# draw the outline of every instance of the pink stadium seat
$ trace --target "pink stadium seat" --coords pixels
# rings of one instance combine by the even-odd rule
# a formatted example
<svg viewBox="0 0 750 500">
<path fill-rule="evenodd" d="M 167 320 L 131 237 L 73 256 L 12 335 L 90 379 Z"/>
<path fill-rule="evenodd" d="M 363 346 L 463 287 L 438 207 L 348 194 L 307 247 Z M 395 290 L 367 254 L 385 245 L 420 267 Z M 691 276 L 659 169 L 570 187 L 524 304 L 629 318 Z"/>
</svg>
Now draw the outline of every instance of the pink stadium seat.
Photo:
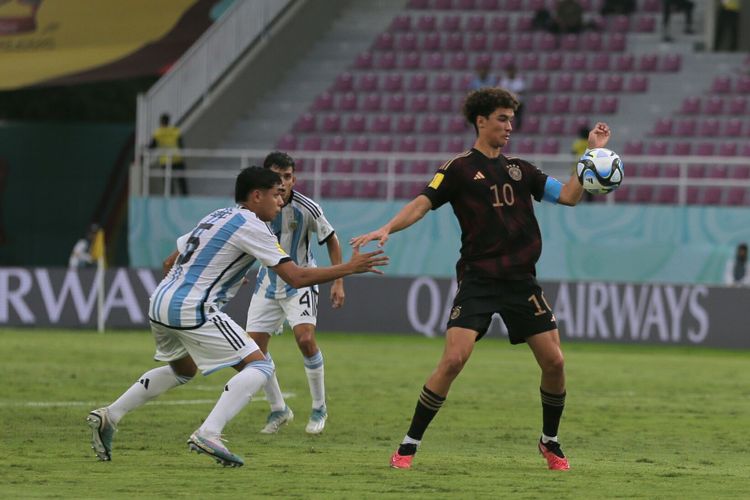
<svg viewBox="0 0 750 500">
<path fill-rule="evenodd" d="M 440 52 L 433 52 L 428 55 L 425 64 L 426 69 L 431 70 L 440 70 L 444 68 L 445 64 L 444 58 L 444 54 Z"/>
<path fill-rule="evenodd" d="M 548 138 L 543 141 L 540 151 L 543 154 L 559 154 L 560 145 L 558 140 L 553 138 Z"/>
<path fill-rule="evenodd" d="M 337 135 L 328 139 L 327 144 L 326 142 L 325 150 L 330 151 L 344 151 L 346 148 L 346 140 L 342 135 Z"/>
<path fill-rule="evenodd" d="M 464 90 L 468 89 L 470 84 L 474 78 L 473 74 L 467 74 L 469 73 L 459 76 L 456 86 L 457 90 Z"/>
<path fill-rule="evenodd" d="M 494 16 L 490 19 L 489 32 L 502 33 L 509 31 L 509 18 L 505 16 Z"/>
<path fill-rule="evenodd" d="M 360 114 L 352 114 L 348 119 L 346 125 L 346 129 L 347 133 L 360 133 L 364 132 L 366 124 L 366 120 L 364 115 Z"/>
<path fill-rule="evenodd" d="M 570 96 L 564 95 L 558 95 L 553 98 L 551 105 L 551 112 L 557 114 L 567 114 L 570 110 Z"/>
<path fill-rule="evenodd" d="M 317 96 L 312 107 L 312 110 L 317 111 L 325 111 L 332 110 L 334 106 L 334 101 L 333 94 L 329 92 L 324 92 Z"/>
<path fill-rule="evenodd" d="M 579 132 L 582 128 L 590 129 L 590 124 L 588 118 L 584 116 L 579 116 L 573 118 L 568 121 L 568 132 L 570 135 L 577 136 Z"/>
<path fill-rule="evenodd" d="M 667 155 L 667 144 L 663 142 L 651 142 L 648 147 L 648 155 Z"/>
<path fill-rule="evenodd" d="M 476 55 L 474 62 L 474 66 L 477 68 L 490 68 L 492 64 L 492 55 L 489 53 L 481 53 Z"/>
<path fill-rule="evenodd" d="M 672 147 L 672 154 L 678 156 L 687 156 L 691 154 L 692 147 L 692 143 L 688 141 L 681 141 L 673 144 Z"/>
<path fill-rule="evenodd" d="M 617 112 L 619 102 L 617 97 L 611 96 L 605 96 L 600 98 L 599 103 L 599 113 L 612 114 Z"/>
<path fill-rule="evenodd" d="M 383 171 L 383 169 L 380 162 L 376 160 L 371 160 L 362 160 L 359 165 L 358 172 L 361 173 L 378 173 Z"/>
<path fill-rule="evenodd" d="M 540 127 L 541 123 L 540 119 L 536 116 L 526 116 L 524 117 L 521 130 L 522 130 L 524 134 L 529 134 L 534 135 L 540 133 Z"/>
<path fill-rule="evenodd" d="M 657 13 L 661 12 L 662 8 L 662 2 L 659 0 L 644 0 L 641 5 L 641 9 L 646 12 Z"/>
<path fill-rule="evenodd" d="M 630 187 L 626 185 L 621 185 L 614 193 L 615 201 L 619 203 L 620 202 L 628 202 L 630 197 Z"/>
<path fill-rule="evenodd" d="M 323 171 L 329 172 L 344 173 L 350 173 L 354 171 L 354 161 L 350 159 L 342 159 L 340 160 L 330 161 L 324 162 L 323 167 Z"/>
<path fill-rule="evenodd" d="M 441 113 L 452 113 L 456 112 L 454 105 L 452 94 L 439 94 L 435 99 L 433 109 L 434 107 L 434 111 Z"/>
<path fill-rule="evenodd" d="M 364 152 L 369 151 L 370 147 L 370 142 L 368 138 L 363 136 L 359 136 L 354 139 L 351 145 L 350 150 L 357 152 Z"/>
<path fill-rule="evenodd" d="M 305 133 L 314 132 L 316 128 L 316 119 L 314 115 L 310 113 L 304 113 L 298 118 L 293 126 L 292 130 L 295 132 Z"/>
<path fill-rule="evenodd" d="M 656 202 L 662 204 L 676 204 L 678 200 L 678 192 L 677 187 L 673 186 L 661 186 L 658 190 L 656 198 Z"/>
<path fill-rule="evenodd" d="M 436 153 L 441 151 L 441 147 L 442 143 L 441 139 L 436 137 L 429 137 L 422 140 L 420 151 L 426 153 Z"/>
<path fill-rule="evenodd" d="M 688 186 L 687 191 L 687 201 L 686 199 L 687 204 L 699 204 L 700 193 L 699 188 L 695 186 Z"/>
<path fill-rule="evenodd" d="M 704 113 L 712 115 L 722 114 L 724 106 L 724 101 L 721 97 L 717 96 L 711 96 L 706 99 L 704 106 Z"/>
<path fill-rule="evenodd" d="M 637 203 L 650 203 L 654 198 L 654 187 L 647 185 L 640 185 L 635 187 L 634 196 L 633 200 Z"/>
<path fill-rule="evenodd" d="M 387 74 L 383 83 L 383 89 L 388 92 L 400 92 L 403 88 L 403 74 L 399 73 L 393 74 Z"/>
<path fill-rule="evenodd" d="M 724 125 L 723 135 L 731 137 L 740 137 L 742 134 L 743 125 L 743 121 L 735 118 L 728 120 Z"/>
<path fill-rule="evenodd" d="M 465 30 L 473 32 L 481 32 L 485 30 L 486 23 L 486 19 L 484 15 L 472 15 L 467 18 L 465 25 Z"/>
<path fill-rule="evenodd" d="M 521 141 L 516 141 L 515 154 L 531 154 L 535 153 L 536 148 L 535 141 L 529 138 L 523 138 L 519 140 Z"/>
<path fill-rule="evenodd" d="M 499 9 L 499 0 L 479 0 L 479 3 L 477 7 L 479 10 L 490 11 L 495 11 Z"/>
<path fill-rule="evenodd" d="M 660 168 L 659 165 L 653 164 L 642 165 L 638 170 L 638 175 L 642 177 L 651 178 L 655 178 L 659 177 Z"/>
<path fill-rule="evenodd" d="M 399 113 L 403 112 L 406 108 L 406 99 L 403 94 L 392 94 L 387 97 L 385 104 L 385 109 L 393 113 Z"/>
<path fill-rule="evenodd" d="M 662 177 L 669 178 L 679 178 L 681 174 L 679 166 L 674 164 L 667 164 L 662 166 L 661 170 L 662 172 Z"/>
<path fill-rule="evenodd" d="M 599 88 L 599 74 L 586 74 L 582 76 L 580 83 L 580 90 L 587 92 L 597 92 Z"/>
<path fill-rule="evenodd" d="M 373 56 L 371 52 L 364 52 L 357 55 L 356 60 L 355 58 L 354 68 L 359 69 L 371 69 L 373 66 Z"/>
<path fill-rule="evenodd" d="M 441 50 L 442 46 L 442 41 L 440 33 L 432 32 L 425 35 L 422 40 L 421 49 L 425 51 L 437 51 Z"/>
<path fill-rule="evenodd" d="M 406 183 L 401 183 L 396 185 L 396 189 L 395 194 L 396 198 L 403 199 L 409 199 L 414 198 L 419 195 L 424 188 L 427 182 L 417 183 L 419 182 L 408 182 Z"/>
<path fill-rule="evenodd" d="M 724 179 L 728 178 L 729 169 L 727 165 L 711 165 L 706 168 L 706 177 L 712 179 Z"/>
<path fill-rule="evenodd" d="M 564 127 L 565 123 L 564 118 L 556 116 L 546 119 L 545 129 L 545 133 L 549 135 L 560 135 L 564 134 Z"/>
<path fill-rule="evenodd" d="M 336 198 L 349 198 L 353 197 L 354 193 L 354 183 L 351 181 L 339 181 L 333 183 L 333 191 L 332 195 Z"/>
<path fill-rule="evenodd" d="M 385 190 L 385 185 L 383 182 L 373 181 L 365 181 L 363 182 L 359 182 L 355 188 L 355 197 L 360 198 L 369 199 L 382 198 Z"/>
<path fill-rule="evenodd" d="M 317 151 L 321 150 L 322 146 L 322 139 L 318 136 L 306 136 L 302 144 L 302 150 L 311 151 Z"/>
<path fill-rule="evenodd" d="M 655 17 L 650 15 L 641 15 L 637 17 L 635 24 L 635 31 L 639 33 L 652 33 L 655 31 L 656 21 Z"/>
<path fill-rule="evenodd" d="M 700 113 L 701 105 L 701 98 L 693 96 L 689 96 L 684 99 L 681 106 L 680 112 L 684 114 L 696 114 Z"/>
<path fill-rule="evenodd" d="M 323 118 L 322 130 L 327 133 L 336 133 L 340 131 L 341 127 L 341 115 L 337 114 L 327 115 Z"/>
<path fill-rule="evenodd" d="M 577 34 L 566 34 L 562 35 L 559 41 L 560 50 L 567 51 L 574 51 L 578 50 L 579 39 Z"/>
<path fill-rule="evenodd" d="M 412 9 L 417 9 L 422 10 L 429 9 L 430 5 L 430 1 L 428 0 L 410 0 L 407 4 L 407 8 Z"/>
<path fill-rule="evenodd" d="M 451 70 L 456 71 L 462 71 L 468 69 L 469 63 L 469 58 L 466 52 L 457 52 L 452 54 L 448 65 Z"/>
<path fill-rule="evenodd" d="M 710 205 L 715 205 L 720 204 L 721 200 L 721 196 L 722 192 L 720 187 L 712 186 L 704 188 L 703 195 L 703 204 Z"/>
<path fill-rule="evenodd" d="M 406 70 L 416 70 L 421 67 L 422 55 L 418 52 L 409 52 L 404 54 L 401 58 L 400 67 Z"/>
<path fill-rule="evenodd" d="M 356 90 L 359 91 L 372 92 L 378 90 L 379 82 L 379 78 L 377 74 L 365 73 L 360 75 L 356 86 Z"/>
<path fill-rule="evenodd" d="M 334 83 L 334 90 L 341 92 L 347 92 L 353 90 L 354 86 L 354 78 L 352 74 L 347 72 L 345 72 L 338 75 Z"/>
<path fill-rule="evenodd" d="M 396 132 L 399 134 L 410 134 L 414 132 L 416 124 L 416 120 L 414 115 L 408 114 L 403 115 L 399 116 L 396 127 Z"/>
<path fill-rule="evenodd" d="M 594 112 L 594 97 L 590 95 L 583 95 L 578 98 L 575 105 L 574 112 L 580 114 L 590 114 Z"/>
<path fill-rule="evenodd" d="M 727 93 L 731 92 L 731 78 L 727 76 L 718 76 L 714 78 L 712 85 L 711 91 L 715 93 Z"/>
<path fill-rule="evenodd" d="M 548 54 L 545 58 L 543 67 L 545 71 L 557 71 L 561 69 L 563 64 L 563 58 L 562 54 L 556 52 Z"/>
<path fill-rule="evenodd" d="M 486 50 L 487 46 L 487 34 L 483 32 L 481 33 L 472 33 L 469 37 L 468 46 L 468 50 L 474 52 L 478 52 Z"/>
<path fill-rule="evenodd" d="M 673 124 L 673 120 L 670 118 L 661 118 L 656 121 L 653 132 L 654 136 L 669 136 L 672 134 Z"/>
<path fill-rule="evenodd" d="M 411 76 L 409 82 L 409 86 L 408 90 L 412 92 L 421 92 L 427 90 L 427 75 L 423 73 L 418 73 Z"/>
<path fill-rule="evenodd" d="M 394 37 L 392 33 L 388 32 L 382 32 L 377 38 L 373 45 L 374 49 L 382 51 L 389 51 L 394 49 Z"/>
<path fill-rule="evenodd" d="M 462 134 L 468 132 L 468 125 L 463 117 L 459 116 L 452 116 L 448 121 L 446 129 L 447 132 L 453 134 Z M 524 126 L 526 122 L 524 119 Z"/>
<path fill-rule="evenodd" d="M 676 128 L 675 135 L 682 137 L 691 137 L 695 135 L 696 131 L 696 121 L 691 118 L 687 119 L 683 119 L 677 122 Z"/>
<path fill-rule="evenodd" d="M 583 71 L 587 69 L 588 63 L 586 54 L 580 53 L 576 53 L 568 56 L 567 61 L 567 69 L 574 71 Z"/>
<path fill-rule="evenodd" d="M 632 75 L 629 80 L 627 90 L 631 92 L 646 92 L 648 88 L 648 78 L 643 75 Z"/>
<path fill-rule="evenodd" d="M 622 91 L 624 83 L 623 77 L 619 74 L 614 73 L 606 76 L 604 83 L 604 91 L 609 92 L 618 92 Z"/>
<path fill-rule="evenodd" d="M 641 141 L 634 141 L 630 140 L 625 142 L 624 149 L 624 154 L 635 155 L 642 155 L 644 151 L 644 143 Z"/>
<path fill-rule="evenodd" d="M 557 48 L 557 42 L 556 38 L 553 34 L 547 33 L 543 33 L 540 37 L 538 41 L 538 47 L 537 47 L 540 52 L 554 52 Z M 558 67 L 553 69 L 559 69 L 559 65 Z"/>
<path fill-rule="evenodd" d="M 453 7 L 453 1 L 451 0 L 432 0 L 434 1 L 433 8 L 437 10 L 451 10 Z"/>
<path fill-rule="evenodd" d="M 656 71 L 658 63 L 658 56 L 653 54 L 645 54 L 640 57 L 638 65 L 638 70 L 646 72 L 651 72 Z"/>
<path fill-rule="evenodd" d="M 706 177 L 706 169 L 705 165 L 696 164 L 688 165 L 688 177 L 692 179 L 698 179 Z"/>
<path fill-rule="evenodd" d="M 715 144 L 711 142 L 700 142 L 696 147 L 693 154 L 700 156 L 711 156 L 715 154 Z"/>
<path fill-rule="evenodd" d="M 625 50 L 626 46 L 626 40 L 625 36 L 621 33 L 611 33 L 605 42 L 606 50 L 610 52 L 621 52 Z"/>
<path fill-rule="evenodd" d="M 593 59 L 591 65 L 593 70 L 598 71 L 608 71 L 611 65 L 610 56 L 608 53 L 598 53 L 593 56 Z"/>
<path fill-rule="evenodd" d="M 464 151 L 467 149 L 464 140 L 460 137 L 452 137 L 445 141 L 444 142 L 444 146 L 443 151 L 445 152 L 456 153 Z"/>
<path fill-rule="evenodd" d="M 490 42 L 490 50 L 497 52 L 498 51 L 505 51 L 509 50 L 510 46 L 510 36 L 505 32 L 500 32 L 493 35 Z"/>
<path fill-rule="evenodd" d="M 738 146 L 736 142 L 724 142 L 719 145 L 718 155 L 723 156 L 732 157 L 737 155 L 738 151 Z"/>
<path fill-rule="evenodd" d="M 453 88 L 453 81 L 451 73 L 440 73 L 434 77 L 433 81 L 432 90 L 439 92 L 450 92 Z"/>
<path fill-rule="evenodd" d="M 416 148 L 417 144 L 416 139 L 412 136 L 406 136 L 401 138 L 398 145 L 398 152 L 416 152 Z"/>
<path fill-rule="evenodd" d="M 533 76 L 531 84 L 531 88 L 532 92 L 545 92 L 549 90 L 550 82 L 550 76 L 546 73 L 538 73 Z M 539 97 L 538 95 L 534 97 Z"/>
<path fill-rule="evenodd" d="M 417 94 L 411 98 L 409 105 L 410 111 L 419 113 L 427 111 L 429 107 L 429 97 L 425 94 Z"/>
<path fill-rule="evenodd" d="M 515 40 L 515 50 L 522 51 L 530 51 L 534 49 L 534 38 L 532 34 L 528 33 L 521 33 L 516 35 Z"/>
<path fill-rule="evenodd" d="M 669 72 L 678 72 L 681 68 L 682 57 L 678 54 L 666 54 L 662 59 L 662 63 L 661 67 L 662 71 Z"/>
<path fill-rule="evenodd" d="M 411 32 L 399 34 L 396 38 L 395 46 L 397 50 L 401 52 L 414 51 L 418 49 L 418 39 L 415 33 Z"/>
<path fill-rule="evenodd" d="M 395 52 L 382 52 L 377 58 L 375 65 L 376 68 L 382 70 L 393 70 L 396 66 L 396 56 Z"/>
<path fill-rule="evenodd" d="M 635 64 L 635 57 L 631 54 L 621 54 L 616 57 L 615 62 L 614 69 L 619 72 L 626 72 L 633 71 Z"/>
<path fill-rule="evenodd" d="M 735 179 L 750 179 L 750 166 L 744 166 L 734 165 L 729 169 L 729 174 L 730 178 Z"/>
<path fill-rule="evenodd" d="M 457 15 L 451 14 L 443 17 L 441 21 L 441 31 L 446 32 L 458 32 L 461 28 L 461 17 Z"/>
<path fill-rule="evenodd" d="M 699 135 L 703 137 L 715 137 L 719 135 L 720 129 L 719 121 L 714 118 L 709 118 L 700 122 L 700 128 Z"/>
<path fill-rule="evenodd" d="M 296 150 L 298 145 L 296 137 L 292 134 L 285 134 L 277 141 L 276 146 L 279 150 L 286 151 Z"/>
<path fill-rule="evenodd" d="M 736 206 L 743 205 L 745 194 L 745 189 L 738 187 L 731 187 L 727 190 L 726 201 L 727 205 Z"/>
<path fill-rule="evenodd" d="M 546 8 L 546 0 L 527 0 L 526 4 L 526 8 L 527 10 L 535 12 L 542 9 Z"/>
<path fill-rule="evenodd" d="M 388 136 L 384 137 L 380 137 L 376 139 L 375 144 L 373 148 L 375 152 L 389 152 L 393 151 L 394 143 L 393 138 Z"/>
<path fill-rule="evenodd" d="M 437 115 L 427 115 L 422 119 L 419 132 L 423 134 L 437 134 L 441 132 L 441 118 Z"/>
<path fill-rule="evenodd" d="M 587 31 L 582 36 L 581 45 L 581 49 L 591 51 L 600 51 L 604 49 L 603 38 L 601 34 L 597 32 L 591 31 Z"/>
<path fill-rule="evenodd" d="M 608 30 L 609 32 L 626 33 L 630 30 L 630 21 L 628 16 L 624 15 L 615 15 L 617 16 L 612 16 Z"/>
<path fill-rule="evenodd" d="M 523 10 L 524 6 L 523 4 L 523 0 L 505 0 L 505 10 L 512 11 L 519 11 Z"/>
<path fill-rule="evenodd" d="M 561 92 L 569 92 L 573 91 L 574 85 L 574 75 L 570 73 L 564 73 L 557 76 L 556 81 L 554 86 L 556 91 Z"/>
<path fill-rule="evenodd" d="M 437 27 L 437 21 L 435 15 L 422 15 L 417 19 L 416 28 L 418 31 L 429 32 L 434 32 Z"/>
<path fill-rule="evenodd" d="M 530 113 L 535 114 L 543 114 L 547 112 L 548 100 L 547 95 L 533 95 L 530 100 L 525 103 L 526 110 Z"/>
<path fill-rule="evenodd" d="M 363 107 L 364 111 L 380 111 L 381 109 L 382 99 L 380 94 L 367 94 L 364 100 Z"/>
<path fill-rule="evenodd" d="M 392 120 L 391 115 L 386 114 L 382 114 L 374 117 L 371 124 L 371 131 L 376 133 L 383 134 L 390 133 L 392 128 Z"/>
<path fill-rule="evenodd" d="M 750 93 L 750 76 L 745 75 L 739 77 L 736 82 L 736 92 L 744 94 Z"/>
<path fill-rule="evenodd" d="M 747 100 L 743 97 L 733 97 L 729 102 L 728 109 L 728 113 L 732 115 L 745 115 L 747 108 Z"/>
<path fill-rule="evenodd" d="M 521 56 L 520 61 L 520 71 L 535 71 L 539 69 L 539 57 L 537 53 L 528 53 Z"/>
</svg>

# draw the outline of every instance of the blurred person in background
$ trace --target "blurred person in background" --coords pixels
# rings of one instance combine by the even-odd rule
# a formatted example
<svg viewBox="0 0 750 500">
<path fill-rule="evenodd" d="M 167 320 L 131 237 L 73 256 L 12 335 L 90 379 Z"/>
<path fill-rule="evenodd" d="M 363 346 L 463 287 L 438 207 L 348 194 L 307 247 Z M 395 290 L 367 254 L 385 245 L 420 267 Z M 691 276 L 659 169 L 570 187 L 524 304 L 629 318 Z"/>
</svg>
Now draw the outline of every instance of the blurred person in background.
<svg viewBox="0 0 750 500">
<path fill-rule="evenodd" d="M 737 247 L 736 252 L 734 257 L 728 260 L 725 268 L 724 281 L 725 285 L 738 287 L 743 286 L 750 286 L 750 273 L 747 267 L 748 246 L 747 243 L 740 243 Z"/>
<path fill-rule="evenodd" d="M 517 73 L 517 68 L 514 63 L 510 63 L 506 68 L 506 73 L 500 80 L 499 87 L 504 88 L 514 94 L 518 103 L 518 107 L 516 110 L 514 120 L 514 126 L 521 130 L 522 126 L 522 118 L 524 106 L 524 95 L 526 88 L 526 84 L 524 78 Z"/>
<path fill-rule="evenodd" d="M 474 78 L 470 82 L 468 86 L 468 90 L 470 91 L 488 87 L 496 87 L 496 80 L 491 76 L 489 71 L 489 67 L 485 65 L 477 66 L 476 72 Z"/>
<path fill-rule="evenodd" d="M 692 23 L 694 4 L 693 0 L 662 0 L 663 10 L 663 40 L 667 42 L 673 41 L 673 38 L 671 37 L 669 28 L 671 15 L 672 12 L 683 12 L 685 15 L 685 34 L 692 34 L 693 30 Z"/>
<path fill-rule="evenodd" d="M 724 50 L 733 51 L 738 51 L 738 38 L 740 22 L 740 0 L 719 0 L 716 21 L 714 45 L 714 51 Z"/>
<path fill-rule="evenodd" d="M 87 234 L 79 239 L 74 246 L 69 259 L 68 268 L 77 268 L 90 267 L 96 263 L 91 251 L 93 242 L 100 227 L 96 224 L 92 224 L 89 229 Z"/>
<path fill-rule="evenodd" d="M 180 127 L 171 125 L 171 118 L 169 114 L 165 113 L 160 116 L 160 126 L 154 132 L 149 148 L 152 149 L 179 149 L 184 148 Z M 178 155 L 163 155 L 159 157 L 159 162 L 162 168 L 166 168 L 167 164 L 171 162 L 171 169 L 178 174 L 172 178 L 172 186 L 174 191 L 186 196 L 188 193 L 186 178 L 181 175 L 185 172 L 185 164 L 183 158 Z M 176 184 L 177 189 L 174 188 Z"/>
</svg>

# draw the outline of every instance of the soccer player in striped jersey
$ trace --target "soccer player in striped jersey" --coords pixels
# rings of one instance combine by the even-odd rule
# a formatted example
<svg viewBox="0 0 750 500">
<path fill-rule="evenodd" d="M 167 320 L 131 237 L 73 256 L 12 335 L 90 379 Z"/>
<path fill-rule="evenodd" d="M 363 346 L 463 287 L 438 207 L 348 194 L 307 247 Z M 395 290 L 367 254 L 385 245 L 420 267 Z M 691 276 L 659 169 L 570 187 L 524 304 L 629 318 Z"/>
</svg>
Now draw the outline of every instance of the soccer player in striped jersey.
<svg viewBox="0 0 750 500">
<path fill-rule="evenodd" d="M 564 362 L 556 320 L 536 279 L 535 265 L 541 253 L 541 233 L 533 209 L 533 200 L 571 206 L 577 205 L 584 190 L 574 173 L 564 185 L 524 160 L 504 156 L 501 152 L 510 139 L 514 114 L 518 104 L 513 94 L 502 88 L 484 88 L 469 93 L 464 103 L 463 112 L 466 119 L 476 130 L 477 138 L 472 149 L 445 163 L 421 193 L 380 229 L 351 240 L 355 249 L 373 239 L 384 245 L 391 233 L 405 229 L 418 221 L 429 211 L 450 203 L 461 227 L 461 256 L 456 266 L 458 289 L 447 325 L 445 350 L 439 363 L 422 388 L 408 432 L 391 458 L 393 468 L 410 468 L 417 449 L 427 428 L 444 403 L 451 385 L 469 359 L 475 344 L 486 333 L 494 313 L 499 313 L 508 328 L 511 344 L 528 343 L 541 370 L 540 392 L 542 408 L 542 434 L 536 446 L 546 460 L 549 469 L 567 470 L 570 464 L 562 451 L 557 436 L 566 396 Z M 598 122 L 588 135 L 588 148 L 605 147 L 610 137 L 609 126 Z"/>
<path fill-rule="evenodd" d="M 92 447 L 100 460 L 111 460 L 112 440 L 118 423 L 124 415 L 169 390 L 190 381 L 200 368 L 204 376 L 225 367 L 233 367 L 238 373 L 228 381 L 216 405 L 200 427 L 187 440 L 191 450 L 209 455 L 225 466 L 241 466 L 245 461 L 224 447 L 221 436 L 224 426 L 242 409 L 273 374 L 274 368 L 255 343 L 222 309 L 235 294 L 249 268 L 258 260 L 289 283 L 299 288 L 334 280 L 353 273 L 380 272 L 376 267 L 387 263 L 385 256 L 374 253 L 354 254 L 349 262 L 325 268 L 298 267 L 280 246 L 277 239 L 265 223 L 277 217 L 283 203 L 283 190 L 278 174 L 268 169 L 248 167 L 238 175 L 235 185 L 236 206 L 217 210 L 204 217 L 192 231 L 177 239 L 177 249 L 164 264 L 171 269 L 150 297 L 149 318 L 156 345 L 155 360 L 168 363 L 148 371 L 111 405 L 90 412 L 87 421 L 92 433 Z"/>
<path fill-rule="evenodd" d="M 305 431 L 310 434 L 320 434 L 323 430 L 328 416 L 325 395 L 323 355 L 316 342 L 315 334 L 318 294 L 318 286 L 296 288 L 284 281 L 273 269 L 263 266 L 257 276 L 254 294 L 249 308 L 246 331 L 266 355 L 268 361 L 273 363 L 268 347 L 271 334 L 281 334 L 285 320 L 289 323 L 302 355 L 312 401 L 312 409 Z M 293 189 L 295 182 L 295 162 L 288 154 L 276 151 L 266 157 L 263 166 L 279 174 L 284 190 L 284 205 L 281 211 L 270 223 L 271 230 L 278 238 L 282 247 L 298 266 L 315 267 L 316 263 L 310 248 L 311 239 L 321 245 L 325 244 L 332 264 L 339 264 L 342 259 L 340 244 L 332 226 L 326 219 L 320 206 L 312 200 Z M 261 432 L 268 434 L 276 433 L 282 425 L 293 419 L 293 413 L 284 400 L 277 378 L 274 373 L 264 388 L 271 411 Z M 333 281 L 330 296 L 334 309 L 343 306 L 345 298 L 343 279 Z"/>
</svg>

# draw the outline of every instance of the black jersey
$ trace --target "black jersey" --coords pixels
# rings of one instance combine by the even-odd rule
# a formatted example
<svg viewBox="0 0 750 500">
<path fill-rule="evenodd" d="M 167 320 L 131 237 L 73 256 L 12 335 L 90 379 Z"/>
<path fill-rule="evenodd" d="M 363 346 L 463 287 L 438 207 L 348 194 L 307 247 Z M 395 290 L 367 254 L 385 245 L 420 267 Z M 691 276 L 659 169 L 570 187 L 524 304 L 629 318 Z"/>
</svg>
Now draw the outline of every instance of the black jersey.
<svg viewBox="0 0 750 500">
<path fill-rule="evenodd" d="M 493 160 L 474 148 L 443 164 L 437 172 L 428 186 L 421 192 L 431 200 L 433 211 L 446 203 L 451 203 L 462 232 L 461 256 L 456 267 L 459 282 L 467 271 L 482 276 L 503 279 L 524 279 L 535 275 L 535 265 L 541 253 L 542 244 L 540 231 L 534 212 L 532 198 L 540 202 L 543 196 L 547 175 L 526 161 L 501 155 Z"/>
</svg>

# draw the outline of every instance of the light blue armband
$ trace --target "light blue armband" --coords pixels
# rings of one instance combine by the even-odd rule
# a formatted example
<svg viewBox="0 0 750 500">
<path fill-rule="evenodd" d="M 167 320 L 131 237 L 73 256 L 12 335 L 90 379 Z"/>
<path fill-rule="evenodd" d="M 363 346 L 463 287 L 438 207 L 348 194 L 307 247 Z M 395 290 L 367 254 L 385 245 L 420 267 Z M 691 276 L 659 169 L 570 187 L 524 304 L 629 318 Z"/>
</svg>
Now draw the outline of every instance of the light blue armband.
<svg viewBox="0 0 750 500">
<path fill-rule="evenodd" d="M 552 203 L 556 203 L 558 202 L 563 185 L 560 181 L 552 177 L 548 177 L 546 181 L 544 189 L 543 200 Z"/>
</svg>

